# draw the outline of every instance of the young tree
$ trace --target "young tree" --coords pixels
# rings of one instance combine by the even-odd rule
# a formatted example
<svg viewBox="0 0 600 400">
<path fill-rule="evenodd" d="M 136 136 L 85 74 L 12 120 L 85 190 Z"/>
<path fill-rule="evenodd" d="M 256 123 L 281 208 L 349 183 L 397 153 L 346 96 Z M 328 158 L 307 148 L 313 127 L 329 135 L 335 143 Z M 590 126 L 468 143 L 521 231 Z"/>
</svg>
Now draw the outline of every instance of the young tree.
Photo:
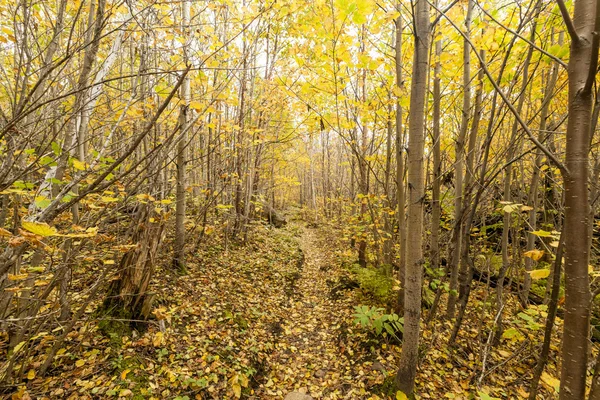
<svg viewBox="0 0 600 400">
<path fill-rule="evenodd" d="M 600 29 L 600 14 L 597 3 L 592 0 L 576 0 L 572 19 L 563 1 L 557 0 L 570 40 L 570 57 L 568 69 L 569 92 L 568 103 L 568 119 L 566 139 L 565 167 L 561 171 L 564 180 L 565 194 L 564 234 L 565 240 L 564 262 L 565 276 L 565 306 L 560 394 L 560 400 L 581 399 L 585 397 L 586 385 L 590 312 L 590 294 L 588 268 L 590 255 L 589 168 L 591 114 L 593 105 L 593 89 L 598 66 L 598 50 L 600 39 L 597 33 Z"/>
<path fill-rule="evenodd" d="M 406 266 L 405 273 L 404 330 L 402 351 L 395 382 L 398 389 L 408 395 L 413 395 L 418 358 L 418 352 L 420 329 L 422 279 L 424 261 L 423 256 L 423 204 L 425 196 L 424 184 L 425 104 L 429 63 L 430 37 L 430 27 L 429 4 L 426 0 L 416 0 L 414 19 L 414 54 L 411 87 L 409 123 L 408 164 L 408 183 L 409 197 L 407 228 L 411 235 L 407 238 Z"/>
</svg>

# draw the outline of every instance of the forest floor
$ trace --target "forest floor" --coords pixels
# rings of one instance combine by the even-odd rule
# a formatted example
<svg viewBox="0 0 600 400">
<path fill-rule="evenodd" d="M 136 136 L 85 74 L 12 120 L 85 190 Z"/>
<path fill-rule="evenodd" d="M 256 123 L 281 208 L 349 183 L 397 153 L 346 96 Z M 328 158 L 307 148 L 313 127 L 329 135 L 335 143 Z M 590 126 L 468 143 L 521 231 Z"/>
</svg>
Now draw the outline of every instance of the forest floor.
<svg viewBox="0 0 600 400">
<path fill-rule="evenodd" d="M 28 376 L 28 384 L 20 388 L 13 398 L 47 398 L 222 399 L 281 399 L 291 391 L 306 392 L 316 399 L 373 399 L 396 398 L 387 388 L 393 378 L 400 352 L 399 344 L 366 331 L 354 323 L 354 307 L 362 304 L 381 306 L 362 289 L 339 284 L 352 277 L 346 265 L 351 253 L 337 230 L 330 226 L 315 227 L 296 219 L 280 230 L 260 225 L 254 226 L 250 241 L 243 246 L 225 242 L 216 234 L 188 259 L 188 274 L 180 277 L 167 268 L 159 268 L 151 287 L 159 288 L 154 315 L 145 328 L 130 335 L 103 336 L 98 330 L 91 305 L 89 319 L 80 322 L 61 352 L 55 367 L 47 377 Z M 484 290 L 475 290 L 472 310 L 466 317 L 465 325 L 455 348 L 449 348 L 447 341 L 452 324 L 443 320 L 427 325 L 422 334 L 421 359 L 417 384 L 421 398 L 524 398 L 527 394 L 528 381 L 541 338 L 544 310 L 522 313 L 509 301 L 506 313 L 508 335 L 498 347 L 487 346 L 488 330 L 482 322 L 494 320 Z M 558 344 L 553 343 L 550 363 L 542 379 L 541 398 L 554 398 L 557 374 L 553 360 Z M 483 354 L 486 358 L 486 370 L 481 369 Z M 161 263 L 169 266 L 166 257 Z"/>
</svg>

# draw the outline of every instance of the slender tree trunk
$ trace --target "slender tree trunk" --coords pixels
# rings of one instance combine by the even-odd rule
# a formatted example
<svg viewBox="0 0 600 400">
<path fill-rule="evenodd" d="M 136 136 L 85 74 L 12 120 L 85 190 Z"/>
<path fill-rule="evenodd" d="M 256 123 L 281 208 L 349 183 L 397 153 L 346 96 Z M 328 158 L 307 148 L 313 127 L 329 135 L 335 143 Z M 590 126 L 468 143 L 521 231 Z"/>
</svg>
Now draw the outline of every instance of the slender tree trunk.
<svg viewBox="0 0 600 400">
<path fill-rule="evenodd" d="M 414 19 L 415 31 L 415 47 L 411 87 L 409 127 L 409 152 L 408 169 L 409 199 L 408 228 L 410 235 L 407 241 L 407 259 L 405 277 L 405 302 L 403 346 L 395 382 L 398 389 L 408 395 L 413 396 L 418 356 L 421 308 L 421 294 L 423 263 L 423 203 L 425 195 L 424 188 L 425 103 L 429 63 L 430 29 L 429 3 L 423 0 L 416 0 Z"/>
<path fill-rule="evenodd" d="M 397 209 L 396 213 L 398 228 L 399 259 L 398 266 L 400 272 L 399 277 L 401 284 L 401 288 L 398 295 L 398 300 L 397 311 L 399 315 L 403 312 L 404 304 L 405 271 L 406 261 L 406 222 L 405 205 L 406 201 L 405 197 L 404 176 L 404 142 L 402 109 L 399 96 L 403 87 L 402 68 L 402 40 L 403 26 L 402 15 L 400 14 L 395 21 L 395 61 L 396 85 L 399 91 L 396 103 L 396 114 L 395 118 L 396 138 L 396 185 Z M 396 6 L 399 13 L 401 9 L 400 5 Z"/>
<path fill-rule="evenodd" d="M 565 170 L 561 171 L 564 179 L 565 193 L 564 233 L 565 237 L 565 309 L 562 351 L 562 363 L 560 393 L 560 400 L 584 399 L 586 387 L 590 310 L 590 295 L 588 270 L 590 245 L 589 226 L 590 222 L 589 189 L 589 157 L 591 114 L 593 103 L 592 89 L 598 63 L 598 35 L 593 32 L 600 30 L 600 13 L 594 0 L 576 0 L 574 8 L 574 17 L 571 22 L 566 10 L 561 10 L 566 20 L 575 25 L 569 26 L 571 35 L 570 58 L 568 66 L 569 92 L 568 110 L 569 114 L 566 137 Z"/>
<path fill-rule="evenodd" d="M 433 99 L 433 168 L 432 191 L 432 206 L 431 229 L 431 251 L 430 256 L 431 267 L 435 272 L 440 266 L 440 254 L 439 239 L 441 211 L 440 195 L 441 187 L 441 171 L 440 118 L 440 112 L 441 94 L 440 83 L 441 65 L 440 58 L 442 50 L 442 40 L 437 40 L 435 44 L 435 52 L 436 60 L 434 72 Z"/>
<path fill-rule="evenodd" d="M 186 269 L 185 262 L 185 253 L 186 231 L 185 226 L 186 204 L 186 160 L 187 134 L 184 133 L 179 140 L 177 147 L 176 169 L 177 173 L 176 182 L 176 212 L 175 235 L 175 251 L 173 263 L 176 270 L 180 273 L 184 273 Z M 187 131 L 189 122 L 190 86 L 190 78 L 186 76 L 181 87 L 182 104 L 180 109 L 179 124 L 181 133 Z M 182 26 L 186 40 L 184 47 L 184 59 L 186 63 L 190 63 L 188 53 L 190 50 L 190 43 L 191 33 L 189 32 L 190 14 L 190 0 L 185 0 L 182 4 Z"/>
<path fill-rule="evenodd" d="M 462 200 L 464 190 L 463 185 L 465 153 L 465 143 L 467 136 L 471 104 L 471 93 L 470 46 L 468 40 L 470 36 L 471 22 L 473 7 L 473 0 L 467 1 L 467 10 L 465 18 L 465 37 L 463 41 L 463 93 L 462 116 L 459 134 L 455 144 L 455 178 L 454 225 L 452 239 L 450 246 L 450 271 L 451 277 L 449 286 L 450 290 L 447 307 L 447 317 L 452 318 L 455 313 L 455 307 L 457 296 L 458 277 L 461 253 L 461 248 L 464 231 L 462 232 L 463 222 Z"/>
</svg>

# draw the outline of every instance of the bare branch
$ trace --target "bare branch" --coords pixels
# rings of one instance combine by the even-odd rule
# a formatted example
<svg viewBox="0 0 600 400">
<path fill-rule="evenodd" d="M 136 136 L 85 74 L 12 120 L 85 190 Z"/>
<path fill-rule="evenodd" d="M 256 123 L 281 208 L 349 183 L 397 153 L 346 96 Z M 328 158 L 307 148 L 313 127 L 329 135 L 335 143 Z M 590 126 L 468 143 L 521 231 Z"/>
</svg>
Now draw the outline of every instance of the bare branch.
<svg viewBox="0 0 600 400">
<path fill-rule="evenodd" d="M 566 26 L 568 32 L 571 39 L 574 43 L 580 41 L 580 38 L 576 30 L 572 20 L 564 2 L 564 0 L 557 0 L 557 3 Z"/>
<path fill-rule="evenodd" d="M 540 149 L 556 167 L 564 173 L 568 173 L 566 166 L 547 148 L 537 139 L 525 121 L 521 117 L 512 103 L 503 92 L 496 81 L 492 76 L 476 48 L 467 35 L 441 10 L 429 1 L 428 1 L 430 5 L 444 17 L 469 44 L 473 50 L 479 61 L 482 69 L 488 79 L 509 109 L 514 116 L 516 120 L 536 147 Z"/>
</svg>

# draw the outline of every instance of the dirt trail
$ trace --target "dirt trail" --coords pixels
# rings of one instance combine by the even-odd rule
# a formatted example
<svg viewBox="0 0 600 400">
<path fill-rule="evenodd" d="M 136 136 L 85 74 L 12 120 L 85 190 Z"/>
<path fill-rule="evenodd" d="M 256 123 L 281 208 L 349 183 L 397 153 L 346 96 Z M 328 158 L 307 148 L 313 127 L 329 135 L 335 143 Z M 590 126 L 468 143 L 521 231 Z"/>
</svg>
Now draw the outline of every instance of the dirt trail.
<svg viewBox="0 0 600 400">
<path fill-rule="evenodd" d="M 280 327 L 275 350 L 269 362 L 271 370 L 268 376 L 264 394 L 271 395 L 281 394 L 268 389 L 273 386 L 280 390 L 284 387 L 289 391 L 296 390 L 304 391 L 316 398 L 344 398 L 350 389 L 352 380 L 351 363 L 344 351 L 344 334 L 352 310 L 349 299 L 331 299 L 330 292 L 327 281 L 333 281 L 338 273 L 338 266 L 331 262 L 331 254 L 327 254 L 323 247 L 323 238 L 319 238 L 317 229 L 303 228 L 299 241 L 304 257 L 304 262 L 300 265 L 287 290 L 289 297 L 283 311 L 285 318 L 280 321 Z"/>
</svg>

